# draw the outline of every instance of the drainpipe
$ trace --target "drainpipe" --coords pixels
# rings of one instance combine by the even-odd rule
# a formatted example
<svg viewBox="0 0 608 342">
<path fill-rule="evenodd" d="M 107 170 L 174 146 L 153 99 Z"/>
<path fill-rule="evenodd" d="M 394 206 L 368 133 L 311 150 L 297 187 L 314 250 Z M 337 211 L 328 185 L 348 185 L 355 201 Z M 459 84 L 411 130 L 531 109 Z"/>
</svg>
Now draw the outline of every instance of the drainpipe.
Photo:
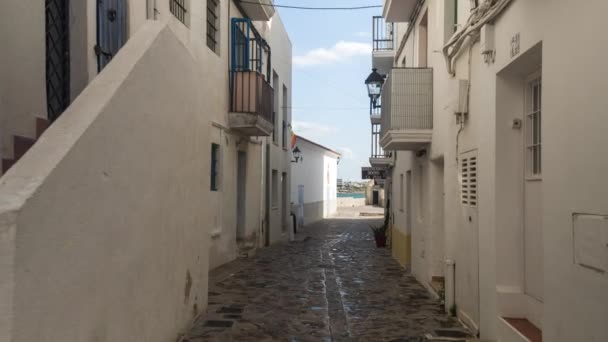
<svg viewBox="0 0 608 342">
<path fill-rule="evenodd" d="M 451 310 L 455 304 L 455 261 L 451 259 L 446 259 L 445 262 L 445 309 L 446 313 L 450 314 Z"/>
</svg>

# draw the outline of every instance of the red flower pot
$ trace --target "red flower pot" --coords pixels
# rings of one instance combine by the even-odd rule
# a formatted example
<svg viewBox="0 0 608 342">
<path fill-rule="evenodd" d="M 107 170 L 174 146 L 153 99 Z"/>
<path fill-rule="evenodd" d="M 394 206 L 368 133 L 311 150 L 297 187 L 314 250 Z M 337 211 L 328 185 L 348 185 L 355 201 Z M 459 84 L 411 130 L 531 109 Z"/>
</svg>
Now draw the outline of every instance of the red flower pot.
<svg viewBox="0 0 608 342">
<path fill-rule="evenodd" d="M 386 245 L 387 237 L 384 235 L 380 236 L 375 236 L 376 245 L 378 248 L 382 248 L 386 247 Z"/>
</svg>

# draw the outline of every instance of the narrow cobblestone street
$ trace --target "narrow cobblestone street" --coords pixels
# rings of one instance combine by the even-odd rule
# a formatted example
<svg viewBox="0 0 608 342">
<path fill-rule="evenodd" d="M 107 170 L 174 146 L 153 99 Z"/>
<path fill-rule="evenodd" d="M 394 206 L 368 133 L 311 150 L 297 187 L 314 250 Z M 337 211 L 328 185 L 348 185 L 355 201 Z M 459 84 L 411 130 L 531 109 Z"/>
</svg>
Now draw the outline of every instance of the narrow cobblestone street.
<svg viewBox="0 0 608 342">
<path fill-rule="evenodd" d="M 459 327 L 457 322 L 443 314 L 441 305 L 410 275 L 406 273 L 390 255 L 390 249 L 376 249 L 369 227 L 369 223 L 381 223 L 378 219 L 365 219 L 343 218 L 323 221 L 303 229 L 298 235 L 298 241 L 288 244 L 281 244 L 262 250 L 253 258 L 237 260 L 213 272 L 210 281 L 208 314 L 198 320 L 186 339 L 191 342 L 221 341 L 426 341 L 423 336 L 434 329 Z"/>
</svg>

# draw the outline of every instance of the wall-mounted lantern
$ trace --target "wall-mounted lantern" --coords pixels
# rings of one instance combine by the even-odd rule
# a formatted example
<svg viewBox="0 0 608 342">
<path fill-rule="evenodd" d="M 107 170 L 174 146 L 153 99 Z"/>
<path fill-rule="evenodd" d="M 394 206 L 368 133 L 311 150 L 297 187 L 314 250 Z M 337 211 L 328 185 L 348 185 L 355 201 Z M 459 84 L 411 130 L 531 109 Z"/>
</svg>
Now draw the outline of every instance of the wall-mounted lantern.
<svg viewBox="0 0 608 342">
<path fill-rule="evenodd" d="M 297 163 L 301 161 L 303 161 L 302 153 L 300 149 L 296 146 L 293 150 L 292 152 L 293 156 L 293 160 L 290 162 L 294 163 Z"/>
<path fill-rule="evenodd" d="M 377 101 L 381 94 L 383 85 L 385 81 L 383 76 L 377 72 L 377 68 L 373 68 L 372 71 L 365 81 L 367 88 L 368 94 L 374 105 Z"/>
</svg>

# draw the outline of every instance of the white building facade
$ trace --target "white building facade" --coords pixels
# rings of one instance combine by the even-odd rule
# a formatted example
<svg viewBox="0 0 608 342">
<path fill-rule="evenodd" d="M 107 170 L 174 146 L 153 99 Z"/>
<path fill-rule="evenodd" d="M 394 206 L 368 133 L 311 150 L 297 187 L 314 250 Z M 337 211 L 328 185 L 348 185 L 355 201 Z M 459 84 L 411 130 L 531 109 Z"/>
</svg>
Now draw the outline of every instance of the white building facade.
<svg viewBox="0 0 608 342">
<path fill-rule="evenodd" d="M 608 339 L 607 316 L 608 257 L 607 184 L 603 175 L 608 167 L 602 148 L 608 142 L 602 132 L 608 121 L 602 110 L 607 104 L 601 90 L 608 88 L 604 62 L 608 54 L 606 46 L 591 39 L 602 24 L 602 15 L 608 8 L 604 2 L 530 1 L 448 1 L 386 0 L 383 13 L 392 37 L 373 37 L 375 41 L 392 40 L 392 49 L 374 49 L 373 64 L 386 78 L 382 92 L 380 118 L 371 118 L 380 122 L 379 146 L 385 151 L 397 151 L 387 162 L 390 172 L 389 186 L 393 221 L 393 255 L 433 292 L 445 282 L 446 300 L 459 317 L 483 338 L 499 341 L 524 341 L 525 330 L 541 333 L 545 341 L 603 341 Z M 573 19 L 576 25 L 556 25 Z"/>
<path fill-rule="evenodd" d="M 116 0 L 92 1 L 47 0 L 43 1 L 5 1 L 0 4 L 0 39 L 4 45 L 0 63 L 0 150 L 3 170 L 0 192 L 0 341 L 112 341 L 135 340 L 158 341 L 176 340 L 206 308 L 209 271 L 259 247 L 286 240 L 290 205 L 290 151 L 287 144 L 291 122 L 291 44 L 280 17 L 268 1 L 248 2 L 221 0 L 161 0 L 138 1 Z"/>
<path fill-rule="evenodd" d="M 321 145 L 300 136 L 296 136 L 294 149 L 297 147 L 301 154 L 301 157 L 293 160 L 292 165 L 291 196 L 294 202 L 294 210 L 299 224 L 307 225 L 325 218 L 332 217 L 337 211 L 337 169 L 340 157 L 339 153 Z"/>
</svg>

